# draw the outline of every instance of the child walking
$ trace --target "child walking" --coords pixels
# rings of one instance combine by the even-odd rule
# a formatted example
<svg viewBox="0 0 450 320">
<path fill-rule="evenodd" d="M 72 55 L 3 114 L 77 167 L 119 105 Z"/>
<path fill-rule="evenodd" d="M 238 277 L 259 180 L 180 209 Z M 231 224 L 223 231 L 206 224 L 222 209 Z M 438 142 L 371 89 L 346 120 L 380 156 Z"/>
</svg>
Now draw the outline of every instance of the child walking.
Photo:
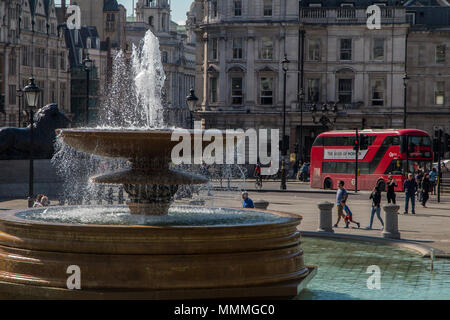
<svg viewBox="0 0 450 320">
<path fill-rule="evenodd" d="M 360 228 L 360 223 L 353 220 L 353 216 L 351 211 L 347 205 L 345 205 L 344 210 L 346 214 L 345 218 L 344 218 L 346 226 L 345 227 L 345 228 L 349 228 L 349 226 L 350 222 L 351 222 L 357 225 L 358 228 Z"/>
</svg>

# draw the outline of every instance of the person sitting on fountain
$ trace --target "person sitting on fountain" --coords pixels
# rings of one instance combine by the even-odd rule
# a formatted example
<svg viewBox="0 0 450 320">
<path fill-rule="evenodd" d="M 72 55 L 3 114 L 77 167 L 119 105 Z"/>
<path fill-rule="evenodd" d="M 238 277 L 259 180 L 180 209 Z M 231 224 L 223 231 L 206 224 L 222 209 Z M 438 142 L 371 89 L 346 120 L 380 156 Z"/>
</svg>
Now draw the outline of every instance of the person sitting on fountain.
<svg viewBox="0 0 450 320">
<path fill-rule="evenodd" d="M 242 194 L 243 204 L 243 208 L 254 208 L 254 204 L 252 200 L 248 197 L 248 192 L 243 192 Z"/>
</svg>

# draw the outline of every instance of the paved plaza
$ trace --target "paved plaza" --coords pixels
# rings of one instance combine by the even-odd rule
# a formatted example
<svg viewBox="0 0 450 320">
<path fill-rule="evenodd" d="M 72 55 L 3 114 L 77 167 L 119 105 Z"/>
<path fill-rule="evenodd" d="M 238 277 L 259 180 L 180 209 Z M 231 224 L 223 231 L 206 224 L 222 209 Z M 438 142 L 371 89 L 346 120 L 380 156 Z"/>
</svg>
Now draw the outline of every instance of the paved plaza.
<svg viewBox="0 0 450 320">
<path fill-rule="evenodd" d="M 279 181 L 265 181 L 263 190 L 259 192 L 250 190 L 254 188 L 254 182 L 250 180 L 245 184 L 233 184 L 251 191 L 249 197 L 255 200 L 265 200 L 270 202 L 268 209 L 296 214 L 303 217 L 300 229 L 304 231 L 317 231 L 319 222 L 318 220 L 319 212 L 317 204 L 324 201 L 335 202 L 335 191 L 311 190 L 307 184 L 295 182 L 288 182 L 288 192 L 279 192 Z M 416 202 L 416 215 L 399 215 L 399 229 L 402 240 L 409 240 L 432 247 L 450 255 L 450 195 L 441 195 L 441 203 L 437 203 L 436 196 L 431 196 L 426 209 Z M 343 221 L 335 230 L 335 234 L 342 234 L 360 236 L 382 237 L 381 232 L 381 226 L 375 217 L 374 221 L 373 230 L 363 230 L 369 224 L 371 204 L 368 191 L 361 191 L 357 194 L 351 193 L 348 204 L 352 211 L 355 220 L 361 222 L 361 229 L 353 228 L 345 229 Z M 214 190 L 212 196 L 207 197 L 206 206 L 241 208 L 241 196 L 240 191 L 220 191 Z M 0 212 L 13 209 L 25 209 L 28 201 L 22 199 L 10 200 L 4 200 L 0 202 Z M 401 213 L 403 213 L 404 205 L 404 196 L 398 192 L 397 198 Z M 337 211 L 333 208 L 333 225 L 337 219 Z M 383 193 L 382 205 L 386 205 L 386 197 Z M 178 203 L 186 203 L 188 200 L 179 200 Z M 58 203 L 53 198 L 53 203 Z"/>
</svg>

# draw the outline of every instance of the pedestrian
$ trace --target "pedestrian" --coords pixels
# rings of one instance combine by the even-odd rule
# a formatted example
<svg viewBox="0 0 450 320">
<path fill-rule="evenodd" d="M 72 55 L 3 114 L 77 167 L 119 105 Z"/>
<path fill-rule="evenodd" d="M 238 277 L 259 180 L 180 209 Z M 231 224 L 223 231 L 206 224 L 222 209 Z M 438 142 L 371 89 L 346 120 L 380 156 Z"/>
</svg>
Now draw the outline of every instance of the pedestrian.
<svg viewBox="0 0 450 320">
<path fill-rule="evenodd" d="M 419 169 L 417 172 L 416 178 L 415 176 L 416 182 L 418 187 L 417 198 L 418 201 L 422 201 L 422 195 L 421 188 L 422 180 L 424 176 L 422 172 L 423 171 Z"/>
<path fill-rule="evenodd" d="M 408 178 L 404 183 L 403 188 L 405 192 L 405 209 L 404 214 L 408 214 L 409 209 L 408 211 L 409 200 L 411 201 L 412 213 L 413 214 L 415 214 L 415 196 L 418 189 L 418 187 L 417 183 L 414 179 L 412 174 L 410 173 L 408 174 Z"/>
<path fill-rule="evenodd" d="M 41 202 L 42 197 L 44 197 L 44 195 L 42 194 L 38 194 L 33 205 L 33 208 L 43 207 L 42 203 Z"/>
<path fill-rule="evenodd" d="M 350 222 L 351 222 L 357 225 L 358 229 L 360 228 L 360 223 L 353 220 L 353 216 L 351 211 L 349 207 L 346 205 L 345 204 L 344 210 L 346 214 L 344 220 L 346 224 L 345 228 L 349 228 L 349 226 Z"/>
<path fill-rule="evenodd" d="M 380 222 L 382 226 L 382 230 L 384 230 L 384 223 L 381 217 L 381 192 L 379 188 L 375 187 L 372 192 L 369 199 L 373 200 L 372 201 L 372 208 L 371 212 L 370 223 L 366 230 L 371 230 L 373 225 L 373 221 L 375 213 L 376 213 L 377 217 Z"/>
<path fill-rule="evenodd" d="M 395 188 L 398 186 L 395 180 L 392 175 L 390 175 L 388 176 L 387 193 L 387 200 L 390 205 L 391 201 L 393 204 L 396 204 L 396 197 Z"/>
<path fill-rule="evenodd" d="M 40 201 L 43 207 L 46 207 L 50 205 L 50 202 L 47 196 L 43 195 Z"/>
<path fill-rule="evenodd" d="M 344 187 L 344 181 L 340 181 L 338 185 L 338 189 L 336 195 L 336 203 L 337 207 L 338 219 L 334 227 L 337 228 L 339 223 L 342 217 L 345 220 L 344 208 L 346 204 L 346 202 L 348 198 L 348 193 L 346 189 Z"/>
<path fill-rule="evenodd" d="M 430 180 L 429 174 L 425 174 L 424 178 L 422 180 L 421 191 L 422 189 L 422 205 L 425 209 L 426 205 L 426 204 L 429 198 L 429 193 L 432 189 L 432 184 Z"/>
<path fill-rule="evenodd" d="M 431 184 L 432 188 L 431 192 L 434 196 L 436 193 L 436 188 L 437 174 L 438 176 L 436 168 L 433 167 L 433 168 L 429 174 Z"/>
<path fill-rule="evenodd" d="M 248 197 L 248 192 L 242 192 L 243 206 L 243 208 L 254 208 L 254 204 L 252 200 Z"/>
</svg>

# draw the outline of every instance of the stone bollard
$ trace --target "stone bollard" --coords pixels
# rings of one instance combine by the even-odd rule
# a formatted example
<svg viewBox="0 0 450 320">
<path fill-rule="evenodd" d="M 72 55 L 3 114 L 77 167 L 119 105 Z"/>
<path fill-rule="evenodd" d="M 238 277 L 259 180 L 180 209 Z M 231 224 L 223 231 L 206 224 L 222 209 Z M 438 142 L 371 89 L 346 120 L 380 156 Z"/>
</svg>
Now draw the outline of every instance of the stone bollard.
<svg viewBox="0 0 450 320">
<path fill-rule="evenodd" d="M 400 239 L 400 234 L 398 230 L 398 211 L 401 207 L 397 205 L 387 205 L 383 207 L 383 209 L 385 213 L 384 218 L 384 223 L 385 223 L 383 232 L 382 233 L 383 237 L 385 238 Z"/>
<path fill-rule="evenodd" d="M 264 200 L 257 200 L 255 201 L 254 202 L 254 207 L 257 209 L 267 210 L 268 206 L 269 206 L 269 202 Z"/>
<path fill-rule="evenodd" d="M 334 206 L 334 204 L 329 202 L 323 202 L 318 204 L 318 207 L 320 211 L 319 220 L 319 227 L 318 231 L 321 232 L 334 232 L 333 228 L 332 227 L 332 210 Z"/>
</svg>

